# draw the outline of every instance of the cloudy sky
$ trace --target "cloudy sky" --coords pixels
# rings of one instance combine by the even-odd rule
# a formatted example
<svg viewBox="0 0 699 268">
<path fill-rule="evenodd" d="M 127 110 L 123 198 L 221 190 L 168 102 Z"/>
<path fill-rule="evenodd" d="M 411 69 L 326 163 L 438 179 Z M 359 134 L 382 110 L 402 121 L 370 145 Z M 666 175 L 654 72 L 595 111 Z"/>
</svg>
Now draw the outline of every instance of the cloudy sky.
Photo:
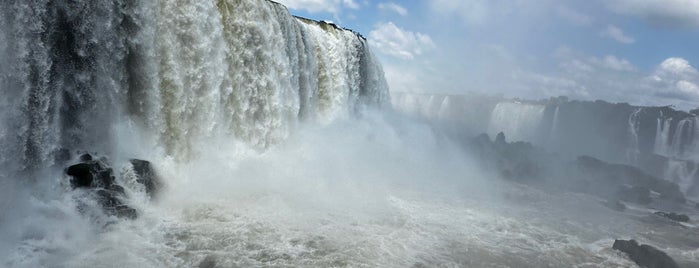
<svg viewBox="0 0 699 268">
<path fill-rule="evenodd" d="M 576 99 L 594 100 L 598 99 L 642 105 L 673 105 L 681 110 L 699 107 L 699 47 L 699 0 L 420 0 L 398 1 L 340 0 L 278 0 L 288 7 L 293 14 L 320 20 L 327 20 L 358 31 L 367 37 L 376 54 L 381 58 L 392 91 L 456 93 L 477 92 L 532 99 L 563 95 Z"/>
</svg>

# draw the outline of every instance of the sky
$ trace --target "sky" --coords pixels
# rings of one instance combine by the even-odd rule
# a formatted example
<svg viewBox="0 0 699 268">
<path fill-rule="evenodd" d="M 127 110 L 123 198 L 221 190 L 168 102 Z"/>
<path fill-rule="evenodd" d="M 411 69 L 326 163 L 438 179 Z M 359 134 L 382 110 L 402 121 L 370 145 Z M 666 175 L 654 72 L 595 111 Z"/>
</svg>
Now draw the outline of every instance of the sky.
<svg viewBox="0 0 699 268">
<path fill-rule="evenodd" d="M 671 105 L 679 109 L 687 110 L 699 107 L 699 48 L 699 0 L 421 0 L 399 1 L 341 0 L 277 0 L 289 8 L 292 14 L 319 20 L 326 20 L 362 33 L 368 39 L 373 51 L 381 60 L 391 92 L 416 92 L 458 94 L 470 92 L 504 96 L 510 98 L 539 99 L 560 96 L 583 100 L 602 100 L 640 105 L 662 106 Z"/>
</svg>

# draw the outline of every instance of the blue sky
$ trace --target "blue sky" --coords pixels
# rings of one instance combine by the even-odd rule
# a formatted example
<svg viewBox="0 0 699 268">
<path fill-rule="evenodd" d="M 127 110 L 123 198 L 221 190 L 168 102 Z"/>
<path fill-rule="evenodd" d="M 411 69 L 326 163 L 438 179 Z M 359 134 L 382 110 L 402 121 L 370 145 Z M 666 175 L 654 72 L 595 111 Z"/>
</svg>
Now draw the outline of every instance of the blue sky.
<svg viewBox="0 0 699 268">
<path fill-rule="evenodd" d="M 320 20 L 328 20 L 360 32 L 368 38 L 374 51 L 381 59 L 392 91 L 456 93 L 477 92 L 532 99 L 563 95 L 576 99 L 594 100 L 598 99 L 642 105 L 672 105 L 681 109 L 699 108 L 699 72 L 695 66 L 699 66 L 699 0 L 429 0 L 395 1 L 341 0 L 280 0 L 293 14 Z"/>
</svg>

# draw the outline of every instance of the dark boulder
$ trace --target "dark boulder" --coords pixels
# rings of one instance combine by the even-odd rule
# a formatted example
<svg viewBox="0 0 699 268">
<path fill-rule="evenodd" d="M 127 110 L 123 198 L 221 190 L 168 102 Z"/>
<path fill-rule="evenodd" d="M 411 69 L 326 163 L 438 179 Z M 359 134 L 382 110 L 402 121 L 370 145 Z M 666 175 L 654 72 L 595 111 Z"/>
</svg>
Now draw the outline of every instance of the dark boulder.
<svg viewBox="0 0 699 268">
<path fill-rule="evenodd" d="M 612 248 L 621 251 L 627 254 L 631 260 L 632 260 L 641 267 L 652 268 L 675 268 L 680 266 L 669 256 L 664 252 L 648 245 L 640 245 L 634 240 L 615 240 Z"/>
<path fill-rule="evenodd" d="M 688 222 L 690 221 L 690 217 L 684 214 L 679 214 L 671 212 L 665 212 L 657 211 L 659 212 L 655 212 L 654 214 L 671 220 L 679 222 Z"/>
<path fill-rule="evenodd" d="M 148 195 L 152 197 L 154 196 L 159 188 L 160 184 L 159 180 L 150 162 L 145 160 L 131 159 L 130 162 L 137 177 L 137 182 L 143 184 Z"/>
<path fill-rule="evenodd" d="M 70 166 L 66 170 L 66 174 L 72 176 L 71 185 L 73 188 L 90 187 L 101 187 L 106 188 L 113 184 L 115 180 L 112 169 L 101 161 L 89 160 L 87 161 Z"/>
<path fill-rule="evenodd" d="M 73 188 L 88 187 L 92 186 L 93 179 L 92 166 L 87 163 L 80 163 L 71 166 L 66 169 L 66 174 L 72 177 L 70 181 Z"/>
<path fill-rule="evenodd" d="M 136 210 L 124 204 L 123 199 L 127 198 L 124 187 L 118 185 L 113 174 L 113 169 L 108 166 L 106 157 L 95 160 L 90 154 L 83 154 L 78 158 L 82 162 L 67 167 L 65 173 L 71 177 L 70 182 L 73 189 L 82 188 L 94 194 L 92 195 L 106 213 L 121 218 L 135 219 L 138 215 Z M 138 182 L 143 183 L 148 191 L 155 189 L 155 177 L 149 162 L 141 160 L 136 161 L 132 160 L 131 162 L 139 178 Z"/>
<path fill-rule="evenodd" d="M 93 159 L 93 158 L 90 154 L 86 153 L 84 154 L 83 154 L 79 157 L 80 161 L 84 161 L 84 162 L 88 161 L 92 161 Z"/>
</svg>

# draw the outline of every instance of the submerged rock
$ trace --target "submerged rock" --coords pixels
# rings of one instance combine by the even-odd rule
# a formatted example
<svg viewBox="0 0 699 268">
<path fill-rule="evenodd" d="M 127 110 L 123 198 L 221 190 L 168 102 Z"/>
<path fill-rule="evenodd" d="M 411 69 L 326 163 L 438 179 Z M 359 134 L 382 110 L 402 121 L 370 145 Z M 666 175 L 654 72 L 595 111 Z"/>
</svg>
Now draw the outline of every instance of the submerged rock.
<svg viewBox="0 0 699 268">
<path fill-rule="evenodd" d="M 199 264 L 198 267 L 201 268 L 215 268 L 217 262 L 215 257 L 211 255 L 207 255 Z"/>
<path fill-rule="evenodd" d="M 667 212 L 657 211 L 659 212 L 655 212 L 654 214 L 671 220 L 679 222 L 688 222 L 690 221 L 690 217 L 684 214 L 679 214 L 671 212 Z"/>
<path fill-rule="evenodd" d="M 627 208 L 625 204 L 618 200 L 614 200 L 610 199 L 611 200 L 608 200 L 603 204 L 607 207 L 616 211 L 625 211 Z"/>
<path fill-rule="evenodd" d="M 612 248 L 621 251 L 627 254 L 631 260 L 632 260 L 641 267 L 652 268 L 676 268 L 680 266 L 669 256 L 664 252 L 648 245 L 640 245 L 634 240 L 615 240 Z"/>
</svg>

